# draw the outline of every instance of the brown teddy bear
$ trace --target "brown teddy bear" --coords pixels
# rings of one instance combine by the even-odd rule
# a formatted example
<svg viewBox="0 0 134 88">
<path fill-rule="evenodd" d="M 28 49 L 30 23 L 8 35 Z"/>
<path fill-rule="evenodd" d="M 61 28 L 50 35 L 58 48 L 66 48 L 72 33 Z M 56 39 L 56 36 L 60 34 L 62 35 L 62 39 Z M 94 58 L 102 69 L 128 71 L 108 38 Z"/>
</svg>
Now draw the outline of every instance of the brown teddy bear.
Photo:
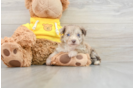
<svg viewBox="0 0 134 88">
<path fill-rule="evenodd" d="M 58 43 L 60 43 L 60 38 L 59 29 L 61 28 L 59 19 L 62 15 L 62 12 L 68 7 L 69 3 L 69 1 L 67 0 L 25 0 L 25 5 L 27 9 L 29 9 L 30 14 L 31 18 L 30 19 L 30 23 L 24 24 L 21 26 L 17 28 L 17 29 L 12 36 L 12 37 L 9 38 L 5 37 L 5 38 L 1 40 L 1 58 L 4 63 L 9 67 L 27 67 L 32 65 L 30 64 L 37 65 L 41 65 L 46 63 L 46 60 L 49 55 L 53 52 Z"/>
</svg>

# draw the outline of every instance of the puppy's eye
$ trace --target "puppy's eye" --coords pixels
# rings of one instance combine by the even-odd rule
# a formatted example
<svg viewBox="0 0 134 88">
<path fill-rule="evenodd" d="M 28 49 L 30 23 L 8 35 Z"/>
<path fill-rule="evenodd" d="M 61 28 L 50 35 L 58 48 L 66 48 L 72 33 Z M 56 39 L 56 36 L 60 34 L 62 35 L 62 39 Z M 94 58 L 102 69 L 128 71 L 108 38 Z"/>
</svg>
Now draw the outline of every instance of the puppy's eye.
<svg viewBox="0 0 134 88">
<path fill-rule="evenodd" d="M 70 34 L 67 34 L 67 36 L 70 36 Z"/>
<path fill-rule="evenodd" d="M 78 37 L 80 37 L 80 34 L 77 34 Z"/>
</svg>

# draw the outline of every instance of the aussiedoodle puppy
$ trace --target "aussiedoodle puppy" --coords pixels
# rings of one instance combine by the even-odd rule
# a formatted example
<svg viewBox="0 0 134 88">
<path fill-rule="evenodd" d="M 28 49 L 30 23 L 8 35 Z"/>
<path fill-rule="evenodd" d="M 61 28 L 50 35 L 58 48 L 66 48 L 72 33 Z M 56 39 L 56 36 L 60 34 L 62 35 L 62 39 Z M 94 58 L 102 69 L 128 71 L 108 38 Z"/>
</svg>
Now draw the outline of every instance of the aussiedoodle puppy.
<svg viewBox="0 0 134 88">
<path fill-rule="evenodd" d="M 61 36 L 62 34 L 61 38 L 61 42 L 55 50 L 47 59 L 46 64 L 49 65 L 50 65 L 51 61 L 51 58 L 55 55 L 60 52 L 68 52 L 68 56 L 71 57 L 77 56 L 78 53 L 89 53 L 89 54 L 91 58 L 92 64 L 97 65 L 99 65 L 101 63 L 101 59 L 100 58 L 94 49 L 90 47 L 86 42 L 85 44 L 84 38 L 86 35 L 86 30 L 84 28 L 77 26 L 71 25 L 67 25 L 69 26 L 65 26 L 61 29 L 60 30 Z"/>
</svg>

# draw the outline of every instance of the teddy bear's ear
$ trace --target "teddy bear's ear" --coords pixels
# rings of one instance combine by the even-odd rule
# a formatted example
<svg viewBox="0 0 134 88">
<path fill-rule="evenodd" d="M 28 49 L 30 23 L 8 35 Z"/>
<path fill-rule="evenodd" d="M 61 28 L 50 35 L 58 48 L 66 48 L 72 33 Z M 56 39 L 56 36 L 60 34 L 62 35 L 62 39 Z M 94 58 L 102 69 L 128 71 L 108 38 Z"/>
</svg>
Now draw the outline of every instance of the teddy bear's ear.
<svg viewBox="0 0 134 88">
<path fill-rule="evenodd" d="M 62 5 L 63 7 L 63 11 L 67 9 L 69 4 L 69 1 L 67 0 L 61 0 Z"/>
<path fill-rule="evenodd" d="M 25 0 L 25 5 L 27 9 L 29 9 L 31 5 L 32 0 Z"/>
</svg>

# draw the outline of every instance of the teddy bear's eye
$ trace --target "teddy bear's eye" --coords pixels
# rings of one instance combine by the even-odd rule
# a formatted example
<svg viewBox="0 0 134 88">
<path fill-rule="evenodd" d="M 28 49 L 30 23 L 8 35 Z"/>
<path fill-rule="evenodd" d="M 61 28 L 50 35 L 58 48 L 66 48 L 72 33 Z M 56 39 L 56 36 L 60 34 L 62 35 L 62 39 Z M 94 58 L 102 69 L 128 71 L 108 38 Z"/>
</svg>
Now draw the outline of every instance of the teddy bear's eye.
<svg viewBox="0 0 134 88">
<path fill-rule="evenodd" d="M 70 36 L 69 32 L 67 35 L 68 36 Z"/>
</svg>

